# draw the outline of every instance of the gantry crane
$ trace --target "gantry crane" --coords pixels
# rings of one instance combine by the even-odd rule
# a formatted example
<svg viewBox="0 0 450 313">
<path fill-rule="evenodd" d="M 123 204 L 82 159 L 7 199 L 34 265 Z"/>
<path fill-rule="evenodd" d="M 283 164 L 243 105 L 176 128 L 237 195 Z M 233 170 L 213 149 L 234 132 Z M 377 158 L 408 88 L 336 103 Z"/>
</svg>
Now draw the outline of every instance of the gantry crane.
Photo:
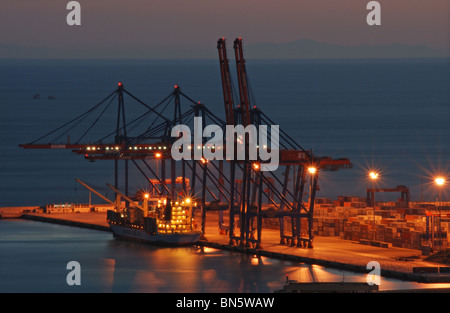
<svg viewBox="0 0 450 313">
<path fill-rule="evenodd" d="M 280 223 L 280 242 L 300 246 L 312 247 L 312 220 L 318 176 L 321 171 L 352 167 L 349 160 L 314 156 L 310 150 L 306 150 L 280 128 L 279 170 L 275 172 L 258 170 L 261 160 L 231 160 L 227 162 L 216 160 L 195 159 L 176 161 L 171 154 L 172 145 L 177 138 L 171 137 L 171 129 L 178 124 L 192 125 L 194 118 L 201 119 L 202 125 L 215 124 L 223 129 L 228 125 L 277 125 L 259 108 L 250 102 L 249 88 L 241 37 L 234 40 L 234 47 L 239 90 L 239 105 L 235 107 L 228 60 L 224 37 L 218 40 L 218 46 L 225 111 L 225 120 L 215 114 L 204 104 L 194 100 L 182 92 L 179 85 L 175 85 L 171 93 L 154 106 L 150 106 L 131 93 L 120 83 L 112 93 L 91 109 L 51 132 L 21 147 L 28 149 L 36 148 L 45 149 L 69 149 L 90 161 L 101 160 L 114 160 L 115 186 L 110 186 L 118 195 L 128 198 L 128 163 L 131 162 L 160 196 L 169 195 L 173 198 L 177 196 L 176 185 L 182 185 L 182 194 L 196 199 L 201 210 L 202 230 L 205 235 L 206 210 L 219 210 L 221 217 L 228 209 L 230 224 L 226 228 L 229 235 L 230 243 L 261 248 L 262 218 L 277 218 Z M 100 109 L 103 104 L 107 104 L 100 114 L 75 142 L 59 143 L 48 140 L 49 136 L 75 125 L 82 119 Z M 95 124 L 114 100 L 118 100 L 117 112 L 113 130 L 99 138 L 92 134 Z M 125 119 L 125 97 L 139 104 L 145 110 L 141 115 L 131 120 Z M 310 175 L 311 201 L 307 206 L 302 199 L 308 175 Z M 124 179 L 125 193 L 119 191 L 119 162 L 125 162 Z M 194 156 L 194 151 L 208 148 L 203 137 L 202 142 L 189 146 L 190 152 Z M 291 221 L 291 235 L 287 234 L 284 227 L 286 218 Z M 134 128 L 137 123 L 145 123 L 145 128 L 137 132 Z M 308 174 L 307 168 L 313 166 L 318 170 L 313 174 Z M 239 236 L 236 229 L 235 217 L 239 218 Z M 306 220 L 307 229 L 301 229 L 301 220 Z M 151 162 L 157 162 L 159 169 L 155 169 Z M 172 112 L 167 112 L 166 108 L 173 108 Z M 285 177 L 279 177 L 280 172 Z M 88 135 L 93 136 L 88 140 Z"/>
<path fill-rule="evenodd" d="M 239 182 L 239 212 L 230 205 L 230 244 L 237 242 L 255 244 L 257 248 L 261 248 L 261 230 L 263 217 L 279 218 L 280 232 L 280 242 L 285 243 L 289 241 L 292 245 L 306 245 L 312 248 L 312 226 L 315 194 L 317 189 L 318 174 L 320 170 L 335 170 L 352 166 L 348 159 L 341 159 L 335 160 L 328 157 L 317 157 L 297 144 L 294 140 L 281 130 L 283 148 L 280 149 L 280 165 L 284 167 L 284 179 L 282 180 L 270 172 L 266 174 L 258 169 L 258 165 L 247 158 L 242 162 L 231 161 L 231 168 L 230 179 L 235 180 L 237 165 L 242 172 L 242 178 Z M 235 125 L 240 121 L 244 127 L 252 124 L 258 127 L 262 125 L 276 125 L 273 121 L 258 108 L 251 105 L 243 50 L 242 37 L 234 39 L 234 46 L 240 105 L 235 109 L 234 103 L 226 49 L 226 39 L 221 37 L 218 41 L 219 59 L 222 81 L 226 119 L 228 125 Z M 309 209 L 304 206 L 302 199 L 307 169 L 313 166 L 318 169 L 311 176 L 311 191 Z M 234 236 L 234 225 L 235 215 L 239 215 L 240 221 L 240 237 Z M 286 235 L 284 231 L 284 217 L 291 219 L 291 235 Z M 307 219 L 307 237 L 302 236 L 300 218 Z M 290 189 L 288 185 L 291 169 L 294 170 L 294 185 Z M 262 195 L 268 198 L 270 207 L 263 210 Z M 257 234 L 256 238 L 250 234 L 255 229 Z M 256 216 L 256 227 L 253 227 L 253 220 Z"/>
</svg>

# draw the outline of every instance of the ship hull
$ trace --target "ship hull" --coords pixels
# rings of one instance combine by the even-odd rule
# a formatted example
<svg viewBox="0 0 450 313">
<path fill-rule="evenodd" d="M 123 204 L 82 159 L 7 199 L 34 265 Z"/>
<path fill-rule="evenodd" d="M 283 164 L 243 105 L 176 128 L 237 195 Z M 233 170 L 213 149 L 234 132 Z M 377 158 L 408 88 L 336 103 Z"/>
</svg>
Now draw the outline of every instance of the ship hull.
<svg viewBox="0 0 450 313">
<path fill-rule="evenodd" d="M 114 236 L 118 238 L 135 241 L 158 245 L 162 245 L 177 246 L 194 244 L 195 242 L 199 241 L 200 237 L 200 232 L 181 233 L 167 234 L 149 234 L 142 229 L 137 229 L 126 227 L 119 225 L 110 225 L 112 231 Z"/>
</svg>

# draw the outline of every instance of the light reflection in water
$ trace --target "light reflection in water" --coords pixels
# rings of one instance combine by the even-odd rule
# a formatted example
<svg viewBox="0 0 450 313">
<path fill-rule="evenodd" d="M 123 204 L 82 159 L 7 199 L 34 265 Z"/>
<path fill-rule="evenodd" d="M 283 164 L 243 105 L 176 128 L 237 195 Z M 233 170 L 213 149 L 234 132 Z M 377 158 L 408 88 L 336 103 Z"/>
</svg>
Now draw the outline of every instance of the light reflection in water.
<svg viewBox="0 0 450 313">
<path fill-rule="evenodd" d="M 251 292 L 270 293 L 283 287 L 287 274 L 289 279 L 305 282 L 346 281 L 366 281 L 366 273 L 355 273 L 314 265 L 302 264 L 204 247 L 191 247 L 171 248 L 157 247 L 114 239 L 110 233 L 22 220 L 2 220 L 0 230 L 0 292 L 143 292 L 162 293 L 166 292 L 183 293 Z M 380 290 L 423 288 L 450 287 L 450 284 L 422 284 L 395 280 L 382 277 Z M 67 285 L 66 280 L 67 273 L 66 264 L 73 259 L 81 264 L 82 285 L 75 288 Z"/>
</svg>

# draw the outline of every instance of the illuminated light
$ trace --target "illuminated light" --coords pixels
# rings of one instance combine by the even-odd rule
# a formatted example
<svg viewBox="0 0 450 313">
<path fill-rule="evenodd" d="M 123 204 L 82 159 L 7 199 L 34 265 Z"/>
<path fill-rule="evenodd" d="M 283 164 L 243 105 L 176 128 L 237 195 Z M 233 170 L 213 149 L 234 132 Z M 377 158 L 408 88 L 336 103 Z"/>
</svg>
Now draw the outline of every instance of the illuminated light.
<svg viewBox="0 0 450 313">
<path fill-rule="evenodd" d="M 174 88 L 177 89 L 178 87 L 178 85 L 174 85 Z"/>
<path fill-rule="evenodd" d="M 186 198 L 185 202 L 188 204 L 192 201 L 191 200 L 190 198 Z"/>
<path fill-rule="evenodd" d="M 209 161 L 203 157 L 202 156 L 201 161 L 204 165 L 205 164 Z"/>
<path fill-rule="evenodd" d="M 369 174 L 369 177 L 373 180 L 377 179 L 379 175 L 379 174 L 373 171 L 372 170 Z"/>
<path fill-rule="evenodd" d="M 149 198 L 149 194 L 147 193 L 145 193 L 144 196 L 145 199 L 148 199 Z"/>
<path fill-rule="evenodd" d="M 440 186 L 441 186 L 445 184 L 445 179 L 443 177 L 439 177 L 435 179 L 436 184 Z"/>
<path fill-rule="evenodd" d="M 309 166 L 311 167 L 308 167 L 308 172 L 311 174 L 315 174 L 317 170 L 317 168 L 313 166 Z"/>
<path fill-rule="evenodd" d="M 260 166 L 258 163 L 253 163 L 253 166 L 254 170 L 259 170 Z"/>
<path fill-rule="evenodd" d="M 155 156 L 157 158 L 161 158 L 162 154 L 161 156 L 161 153 L 156 153 Z"/>
<path fill-rule="evenodd" d="M 122 86 L 122 82 L 119 82 L 118 85 L 120 88 Z"/>
<path fill-rule="evenodd" d="M 91 150 L 91 148 L 89 147 L 85 148 L 88 150 Z"/>
</svg>

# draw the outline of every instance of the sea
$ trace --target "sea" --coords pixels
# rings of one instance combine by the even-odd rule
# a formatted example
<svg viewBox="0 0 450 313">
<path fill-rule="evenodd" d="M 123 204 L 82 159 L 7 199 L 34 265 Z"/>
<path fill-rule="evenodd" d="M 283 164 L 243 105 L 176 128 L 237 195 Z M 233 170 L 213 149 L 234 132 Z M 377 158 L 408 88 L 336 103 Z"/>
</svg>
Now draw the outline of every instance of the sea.
<svg viewBox="0 0 450 313">
<path fill-rule="evenodd" d="M 377 187 L 392 188 L 401 185 L 409 187 L 412 201 L 436 201 L 440 193 L 433 180 L 438 174 L 448 177 L 450 166 L 450 59 L 260 60 L 248 59 L 246 64 L 251 94 L 251 105 L 259 108 L 301 147 L 319 156 L 350 159 L 353 168 L 320 172 L 318 197 L 335 199 L 339 196 L 366 197 L 367 188 L 372 186 L 367 177 L 370 170 L 378 170 Z M 118 98 L 108 98 L 121 82 L 127 92 L 124 96 L 125 116 L 129 121 L 139 117 L 151 107 L 172 107 L 168 97 L 177 85 L 186 97 L 180 99 L 184 111 L 200 101 L 220 119 L 225 120 L 223 95 L 218 60 L 0 60 L 0 207 L 23 206 L 41 206 L 54 203 L 88 203 L 90 194 L 74 180 L 81 179 L 112 199 L 113 193 L 105 184 L 114 182 L 114 165 L 112 161 L 88 162 L 81 156 L 64 149 L 34 150 L 20 148 L 18 144 L 41 143 L 92 142 L 114 132 L 117 124 Z M 268 259 L 254 260 L 248 256 L 206 248 L 156 248 L 114 241 L 109 233 L 20 220 L 1 220 L 0 225 L 0 292 L 31 292 L 76 291 L 99 292 L 272 292 L 282 286 L 287 272 L 299 280 L 316 276 L 323 280 L 348 278 L 365 281 L 364 275 Z M 83 284 L 74 288 L 66 283 L 66 263 L 72 260 L 80 261 L 83 271 Z M 138 170 L 130 167 L 130 191 L 146 187 L 145 179 Z M 128 130 L 128 134 L 137 134 L 150 128 L 154 120 L 150 116 L 138 120 Z M 416 283 L 386 280 L 386 288 L 418 288 Z M 396 193 L 376 193 L 377 201 L 396 201 L 401 195 Z M 450 198 L 449 188 L 440 189 L 442 200 Z M 234 64 L 229 62 L 234 79 Z M 76 123 L 66 124 L 78 116 Z"/>
</svg>

